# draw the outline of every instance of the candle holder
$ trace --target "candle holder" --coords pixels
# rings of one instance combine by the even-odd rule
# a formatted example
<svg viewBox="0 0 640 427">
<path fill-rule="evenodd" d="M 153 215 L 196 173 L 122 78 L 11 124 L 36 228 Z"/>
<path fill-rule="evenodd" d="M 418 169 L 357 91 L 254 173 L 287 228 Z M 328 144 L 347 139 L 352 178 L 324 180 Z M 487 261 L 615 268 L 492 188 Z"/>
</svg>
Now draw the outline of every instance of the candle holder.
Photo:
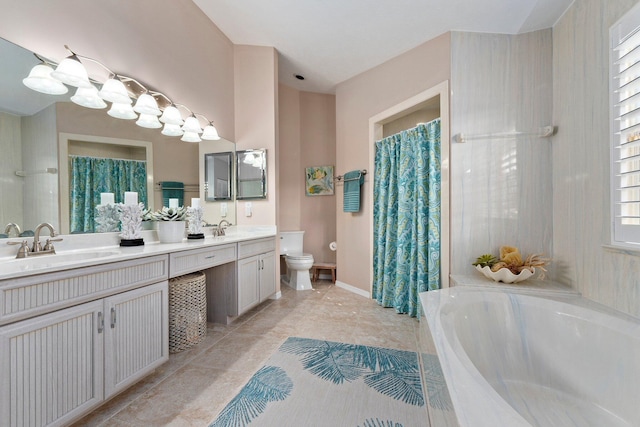
<svg viewBox="0 0 640 427">
<path fill-rule="evenodd" d="M 187 210 L 188 230 L 188 234 L 187 238 L 190 240 L 204 239 L 204 235 L 202 231 L 202 225 L 203 209 L 200 205 L 196 207 L 188 207 Z"/>
<path fill-rule="evenodd" d="M 95 231 L 99 233 L 110 232 L 115 232 L 119 231 L 119 227 L 120 219 L 117 207 L 113 204 L 108 204 L 102 205 L 96 205 L 96 214 L 94 219 L 95 223 Z"/>
<path fill-rule="evenodd" d="M 143 203 L 133 204 L 123 204 L 119 203 L 117 206 L 121 224 L 121 239 L 120 246 L 139 246 L 144 245 L 141 232 L 142 230 L 142 212 L 144 208 Z"/>
</svg>

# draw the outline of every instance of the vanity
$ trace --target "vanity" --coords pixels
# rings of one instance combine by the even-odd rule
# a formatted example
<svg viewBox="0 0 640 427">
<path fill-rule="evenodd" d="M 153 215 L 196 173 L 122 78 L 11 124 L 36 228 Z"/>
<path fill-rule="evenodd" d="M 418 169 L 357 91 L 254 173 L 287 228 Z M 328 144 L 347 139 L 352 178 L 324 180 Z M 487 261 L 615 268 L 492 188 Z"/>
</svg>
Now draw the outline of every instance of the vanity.
<svg viewBox="0 0 640 427">
<path fill-rule="evenodd" d="M 4 425 L 16 426 L 67 425 L 149 374 L 169 358 L 168 332 L 168 279 L 196 271 L 205 271 L 207 278 L 207 312 L 209 321 L 227 323 L 276 293 L 275 268 L 276 250 L 275 227 L 258 227 L 217 237 L 209 236 L 203 240 L 169 244 L 147 243 L 143 246 L 122 248 L 116 245 L 95 246 L 96 238 L 103 243 L 118 238 L 115 233 L 88 236 L 65 236 L 64 246 L 78 248 L 56 254 L 23 259 L 0 257 L 0 379 L 0 412 Z M 145 242 L 152 240 L 153 232 L 145 232 Z"/>
</svg>

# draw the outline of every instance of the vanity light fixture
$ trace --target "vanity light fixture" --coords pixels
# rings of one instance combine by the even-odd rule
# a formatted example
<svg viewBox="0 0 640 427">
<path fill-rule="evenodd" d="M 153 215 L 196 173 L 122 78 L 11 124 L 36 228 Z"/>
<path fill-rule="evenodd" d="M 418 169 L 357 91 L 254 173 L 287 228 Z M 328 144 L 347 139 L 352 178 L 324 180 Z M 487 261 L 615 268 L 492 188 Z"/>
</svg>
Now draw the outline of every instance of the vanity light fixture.
<svg viewBox="0 0 640 427">
<path fill-rule="evenodd" d="M 73 52 L 65 45 L 65 46 L 72 54 L 60 62 L 55 70 L 50 74 L 53 78 L 57 79 L 63 83 L 76 87 L 90 87 L 91 85 L 88 76 L 88 74 L 84 66 L 80 61 L 77 55 Z"/>
<path fill-rule="evenodd" d="M 135 124 L 147 128 L 163 128 L 161 133 L 166 136 L 180 136 L 183 142 L 199 142 L 203 140 L 219 140 L 220 137 L 213 123 L 204 116 L 193 112 L 182 104 L 176 104 L 164 94 L 150 90 L 133 78 L 116 74 L 99 61 L 77 54 L 65 44 L 65 48 L 72 54 L 58 63 L 35 55 L 42 62 L 33 67 L 28 77 L 23 79 L 24 85 L 36 91 L 48 94 L 63 94 L 68 92 L 67 84 L 78 88 L 71 98 L 72 102 L 85 107 L 97 109 L 107 107 L 106 101 L 112 104 L 107 113 L 114 118 L 130 120 L 137 119 Z M 108 72 L 109 78 L 102 83 L 94 78 L 90 78 L 82 61 L 94 62 Z M 185 108 L 189 114 L 185 120 L 177 106 Z M 201 116 L 207 124 L 203 129 L 196 115 Z"/>
<path fill-rule="evenodd" d="M 43 61 L 43 62 L 34 66 L 27 77 L 23 79 L 23 84 L 29 88 L 38 92 L 54 95 L 66 94 L 68 92 L 68 88 L 61 82 L 50 75 L 54 69 Z"/>
<path fill-rule="evenodd" d="M 80 87 L 77 89 L 75 94 L 70 98 L 72 102 L 78 105 L 89 108 L 96 109 L 102 109 L 107 107 L 107 105 L 102 98 L 99 97 L 97 88 L 92 85 L 88 88 Z"/>
</svg>

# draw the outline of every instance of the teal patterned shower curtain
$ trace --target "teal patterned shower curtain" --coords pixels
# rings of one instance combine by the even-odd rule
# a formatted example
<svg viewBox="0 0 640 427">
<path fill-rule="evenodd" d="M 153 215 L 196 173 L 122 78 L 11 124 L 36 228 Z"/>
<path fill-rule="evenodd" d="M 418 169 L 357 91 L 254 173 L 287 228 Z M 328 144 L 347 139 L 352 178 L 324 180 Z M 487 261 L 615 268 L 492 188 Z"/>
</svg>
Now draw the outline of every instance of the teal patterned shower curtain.
<svg viewBox="0 0 640 427">
<path fill-rule="evenodd" d="M 146 162 L 142 161 L 74 156 L 70 156 L 70 229 L 71 233 L 95 232 L 94 216 L 96 207 L 100 202 L 100 193 L 114 193 L 116 203 L 124 202 L 124 191 L 138 191 L 138 200 L 147 207 L 147 181 Z"/>
<path fill-rule="evenodd" d="M 440 219 L 441 211 L 440 118 L 388 137 L 376 142 L 374 188 L 374 260 L 373 297 L 381 306 L 394 308 L 399 313 L 406 313 L 414 317 L 420 317 L 419 292 L 440 289 Z"/>
</svg>

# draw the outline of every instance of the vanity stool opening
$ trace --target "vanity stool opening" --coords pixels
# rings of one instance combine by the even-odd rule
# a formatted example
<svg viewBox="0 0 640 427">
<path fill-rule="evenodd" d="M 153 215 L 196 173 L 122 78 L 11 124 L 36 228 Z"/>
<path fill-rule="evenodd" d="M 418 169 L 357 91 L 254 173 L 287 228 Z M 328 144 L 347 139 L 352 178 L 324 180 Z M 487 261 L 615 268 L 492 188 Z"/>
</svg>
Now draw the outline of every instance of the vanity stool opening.
<svg viewBox="0 0 640 427">
<path fill-rule="evenodd" d="M 207 330 L 206 275 L 202 272 L 197 272 L 169 279 L 169 353 L 176 353 L 187 349 L 199 343 L 205 338 Z"/>
</svg>

